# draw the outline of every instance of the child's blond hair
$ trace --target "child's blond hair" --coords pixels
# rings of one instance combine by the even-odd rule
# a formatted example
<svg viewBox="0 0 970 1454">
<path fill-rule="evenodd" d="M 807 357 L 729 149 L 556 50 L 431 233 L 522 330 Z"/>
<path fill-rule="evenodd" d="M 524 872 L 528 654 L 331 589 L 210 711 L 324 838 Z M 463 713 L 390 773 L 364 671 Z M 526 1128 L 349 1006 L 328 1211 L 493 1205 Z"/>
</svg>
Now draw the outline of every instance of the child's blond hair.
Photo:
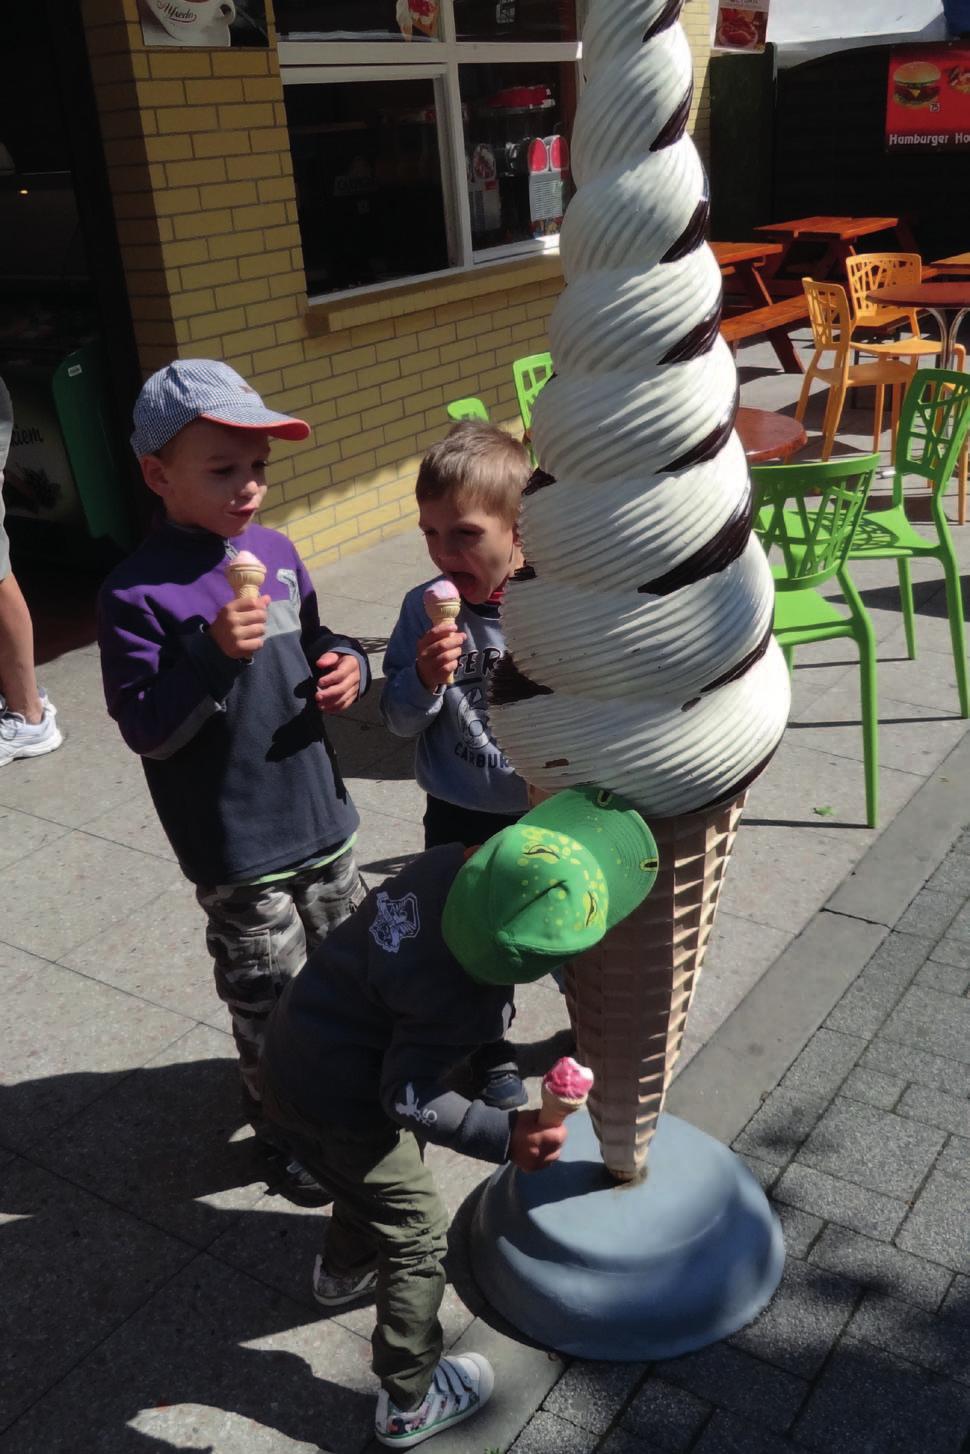
<svg viewBox="0 0 970 1454">
<path fill-rule="evenodd" d="M 415 491 L 418 503 L 453 496 L 459 504 L 477 507 L 509 524 L 514 524 L 519 512 L 521 495 L 532 471 L 529 454 L 524 446 L 503 430 L 485 421 L 467 420 L 454 425 L 447 435 L 427 452 L 420 466 Z"/>
</svg>

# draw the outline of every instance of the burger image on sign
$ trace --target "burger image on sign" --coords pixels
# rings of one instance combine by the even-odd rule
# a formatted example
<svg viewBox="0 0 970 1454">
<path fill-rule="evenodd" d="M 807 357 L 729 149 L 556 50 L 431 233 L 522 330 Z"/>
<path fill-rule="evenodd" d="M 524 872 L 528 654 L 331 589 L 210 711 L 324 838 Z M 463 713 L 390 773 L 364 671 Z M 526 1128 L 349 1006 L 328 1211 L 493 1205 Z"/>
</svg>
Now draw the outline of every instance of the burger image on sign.
<svg viewBox="0 0 970 1454">
<path fill-rule="evenodd" d="M 920 61 L 912 61 L 903 64 L 896 69 L 892 77 L 894 98 L 897 104 L 912 108 L 929 106 L 938 100 L 941 82 L 941 71 L 932 63 Z"/>
</svg>

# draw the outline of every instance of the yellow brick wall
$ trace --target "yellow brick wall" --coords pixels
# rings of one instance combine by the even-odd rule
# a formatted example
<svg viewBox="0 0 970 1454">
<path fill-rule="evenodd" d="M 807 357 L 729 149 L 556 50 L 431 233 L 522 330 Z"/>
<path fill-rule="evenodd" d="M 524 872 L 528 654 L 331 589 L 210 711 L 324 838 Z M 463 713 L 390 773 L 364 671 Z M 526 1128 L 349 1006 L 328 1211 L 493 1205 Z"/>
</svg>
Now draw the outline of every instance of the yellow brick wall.
<svg viewBox="0 0 970 1454">
<path fill-rule="evenodd" d="M 252 382 L 272 406 L 299 414 L 313 425 L 311 437 L 303 446 L 277 445 L 263 520 L 290 535 L 310 566 L 318 566 L 409 527 L 414 521 L 413 484 L 419 457 L 447 426 L 445 401 L 472 393 L 484 399 L 497 421 L 512 423 L 516 415 L 510 365 L 514 358 L 546 348 L 547 319 L 562 284 L 555 262 L 538 260 L 341 303 L 322 318 L 307 308 L 294 186 L 276 50 L 210 51 L 144 48 L 135 0 L 81 0 L 140 363 L 147 373 L 177 357 L 222 357 Z M 702 82 L 710 49 L 697 19 L 707 0 L 689 0 L 684 15 Z M 695 103 L 698 140 L 706 138 L 705 90 L 699 81 Z"/>
</svg>

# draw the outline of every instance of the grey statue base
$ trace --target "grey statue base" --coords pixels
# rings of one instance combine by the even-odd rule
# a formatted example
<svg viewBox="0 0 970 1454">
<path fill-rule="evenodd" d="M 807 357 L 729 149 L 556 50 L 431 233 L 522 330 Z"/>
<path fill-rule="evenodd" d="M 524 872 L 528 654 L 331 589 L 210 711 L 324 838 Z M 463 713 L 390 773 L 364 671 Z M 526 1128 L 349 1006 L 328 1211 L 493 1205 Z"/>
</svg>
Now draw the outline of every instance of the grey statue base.
<svg viewBox="0 0 970 1454">
<path fill-rule="evenodd" d="M 718 1341 L 751 1322 L 771 1298 L 780 1279 L 785 1259 L 781 1229 L 760 1186 L 736 1155 L 713 1138 L 671 1115 L 662 1114 L 650 1151 L 648 1176 L 641 1182 L 617 1186 L 606 1172 L 588 1115 L 582 1111 L 569 1118 L 567 1142 L 561 1160 L 543 1172 L 526 1175 L 507 1164 L 492 1176 L 478 1202 L 471 1232 L 471 1264 L 479 1288 L 494 1308 L 530 1338 L 570 1356 L 623 1361 L 671 1358 Z"/>
</svg>

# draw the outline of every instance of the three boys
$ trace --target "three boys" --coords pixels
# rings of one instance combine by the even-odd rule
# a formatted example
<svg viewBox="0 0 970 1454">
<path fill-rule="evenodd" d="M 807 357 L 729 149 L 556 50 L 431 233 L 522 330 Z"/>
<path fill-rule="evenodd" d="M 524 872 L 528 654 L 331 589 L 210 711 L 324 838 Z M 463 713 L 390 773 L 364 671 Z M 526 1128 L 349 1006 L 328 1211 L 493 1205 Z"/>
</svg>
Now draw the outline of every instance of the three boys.
<svg viewBox="0 0 970 1454">
<path fill-rule="evenodd" d="M 374 1366 L 382 1385 L 375 1426 L 380 1441 L 408 1448 L 477 1411 L 492 1391 L 492 1371 L 480 1355 L 443 1357 L 438 1311 L 444 1287 L 445 1216 L 420 1152 L 426 1140 L 532 1172 L 556 1160 L 566 1133 L 538 1125 L 538 1113 L 513 1109 L 527 1099 L 504 1037 L 512 1016 L 511 985 L 536 978 L 592 944 L 648 893 L 655 850 L 648 829 L 629 806 L 594 789 L 560 795 L 526 815 L 526 789 L 490 736 L 486 682 L 504 649 L 497 611 L 505 581 L 523 563 L 514 521 L 530 468 L 526 450 L 489 425 L 461 425 L 426 457 L 417 485 L 422 527 L 433 561 L 457 586 L 463 601 L 459 621 L 429 629 L 419 587 L 409 593 L 388 648 L 382 713 L 393 731 L 419 738 L 417 777 L 427 793 L 426 853 L 365 899 L 352 852 L 358 820 L 324 730 L 323 714 L 344 711 L 370 686 L 368 663 L 359 642 L 321 629 L 310 579 L 289 540 L 256 524 L 270 438 L 305 439 L 308 425 L 271 410 L 227 365 L 181 360 L 152 376 L 138 398 L 133 442 L 147 484 L 165 504 L 165 521 L 101 590 L 99 635 L 107 704 L 127 743 L 141 755 L 158 816 L 205 912 L 218 992 L 230 1007 L 248 1113 L 267 1144 L 286 1150 L 290 1197 L 310 1206 L 334 1199 L 325 1248 L 314 1265 L 313 1294 L 327 1307 L 377 1295 Z M 263 596 L 234 600 L 225 567 L 243 549 L 267 566 Z M 485 1045 L 483 1098 L 468 1101 L 446 1079 L 458 1061 Z"/>
</svg>

